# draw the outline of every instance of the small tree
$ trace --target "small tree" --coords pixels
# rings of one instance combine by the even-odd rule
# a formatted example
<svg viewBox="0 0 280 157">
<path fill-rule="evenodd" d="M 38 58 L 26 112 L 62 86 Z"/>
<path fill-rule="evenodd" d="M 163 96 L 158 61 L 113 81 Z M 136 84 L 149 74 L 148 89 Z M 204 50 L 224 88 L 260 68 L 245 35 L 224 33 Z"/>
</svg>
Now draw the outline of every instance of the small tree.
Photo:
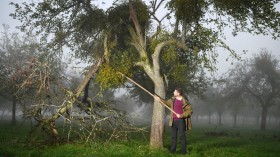
<svg viewBox="0 0 280 157">
<path fill-rule="evenodd" d="M 246 83 L 245 85 L 244 77 L 246 77 L 246 75 L 244 75 L 244 71 L 248 70 L 247 69 L 247 66 L 243 65 L 245 64 L 237 63 L 235 66 L 235 68 L 229 70 L 229 72 L 227 76 L 224 76 L 226 81 L 226 85 L 224 91 L 226 94 L 227 103 L 231 112 L 233 116 L 233 126 L 236 127 L 237 125 L 237 121 L 238 113 L 239 115 L 243 107 L 249 99 L 246 94 L 245 92 L 246 88 Z"/>
</svg>

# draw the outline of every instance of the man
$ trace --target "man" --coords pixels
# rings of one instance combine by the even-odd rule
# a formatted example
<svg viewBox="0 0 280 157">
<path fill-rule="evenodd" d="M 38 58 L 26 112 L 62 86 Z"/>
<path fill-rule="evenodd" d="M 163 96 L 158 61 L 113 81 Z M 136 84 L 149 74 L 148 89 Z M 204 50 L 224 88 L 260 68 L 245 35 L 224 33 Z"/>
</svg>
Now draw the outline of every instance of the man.
<svg viewBox="0 0 280 157">
<path fill-rule="evenodd" d="M 176 150 L 177 136 L 179 134 L 182 149 L 181 150 L 182 155 L 187 153 L 186 148 L 186 136 L 185 131 L 191 129 L 191 124 L 190 117 L 192 114 L 192 109 L 191 105 L 188 101 L 183 95 L 183 92 L 181 88 L 176 88 L 173 93 L 174 95 L 173 97 L 166 101 L 161 99 L 157 96 L 154 96 L 155 99 L 163 102 L 171 108 L 175 113 L 171 113 L 169 125 L 171 126 L 171 141 L 170 152 L 174 154 Z"/>
</svg>

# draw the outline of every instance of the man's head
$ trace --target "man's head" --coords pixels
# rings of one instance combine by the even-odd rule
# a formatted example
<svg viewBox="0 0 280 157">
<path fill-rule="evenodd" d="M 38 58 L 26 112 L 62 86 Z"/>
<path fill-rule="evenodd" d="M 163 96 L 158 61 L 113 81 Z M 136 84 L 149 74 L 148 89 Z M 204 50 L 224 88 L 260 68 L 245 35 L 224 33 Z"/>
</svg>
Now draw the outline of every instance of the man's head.
<svg viewBox="0 0 280 157">
<path fill-rule="evenodd" d="M 180 96 L 184 95 L 183 94 L 183 90 L 181 88 L 177 87 L 177 89 L 176 87 L 173 93 L 175 97 Z"/>
</svg>

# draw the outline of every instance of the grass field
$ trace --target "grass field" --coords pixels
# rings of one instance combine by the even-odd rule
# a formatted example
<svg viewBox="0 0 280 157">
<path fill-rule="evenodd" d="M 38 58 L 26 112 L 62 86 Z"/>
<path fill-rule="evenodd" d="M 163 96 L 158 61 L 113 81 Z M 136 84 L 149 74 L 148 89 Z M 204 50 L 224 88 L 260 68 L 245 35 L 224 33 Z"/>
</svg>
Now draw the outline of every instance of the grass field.
<svg viewBox="0 0 280 157">
<path fill-rule="evenodd" d="M 84 157 L 113 156 L 130 156 L 143 157 L 152 156 L 156 157 L 173 156 L 183 156 L 179 154 L 179 148 L 177 154 L 170 154 L 168 150 L 170 141 L 169 138 L 169 127 L 166 128 L 164 143 L 164 148 L 160 150 L 149 150 L 149 141 L 144 138 L 140 135 L 133 136 L 131 141 L 113 141 L 106 144 L 102 141 L 85 145 L 82 141 L 76 141 L 72 143 L 49 145 L 42 145 L 44 144 L 33 146 L 27 146 L 25 142 L 29 128 L 24 125 L 19 124 L 15 127 L 5 123 L 1 123 L 0 134 L 0 157 Z M 187 132 L 187 146 L 188 154 L 184 156 L 196 157 L 276 157 L 280 156 L 280 132 L 276 130 L 262 131 L 251 129 L 223 127 L 214 129 L 216 127 L 210 126 L 194 126 L 193 130 Z M 148 134 L 147 135 L 147 139 L 149 139 Z"/>
</svg>

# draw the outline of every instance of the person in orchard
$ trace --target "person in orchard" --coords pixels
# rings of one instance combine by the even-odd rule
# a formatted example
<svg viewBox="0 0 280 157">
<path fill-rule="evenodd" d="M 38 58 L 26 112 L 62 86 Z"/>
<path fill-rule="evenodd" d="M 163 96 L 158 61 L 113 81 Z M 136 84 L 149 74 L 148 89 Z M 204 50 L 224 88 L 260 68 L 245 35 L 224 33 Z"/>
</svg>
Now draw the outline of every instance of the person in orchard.
<svg viewBox="0 0 280 157">
<path fill-rule="evenodd" d="M 158 101 L 164 102 L 167 105 L 176 113 L 171 112 L 171 114 L 169 124 L 171 127 L 171 139 L 170 152 L 175 154 L 176 150 L 177 136 L 179 137 L 181 145 L 181 154 L 185 154 L 187 153 L 186 144 L 186 136 L 185 132 L 186 130 L 190 130 L 192 126 L 191 124 L 191 120 L 190 118 L 193 112 L 192 107 L 187 98 L 183 96 L 183 92 L 181 88 L 176 88 L 173 93 L 173 97 L 167 100 L 164 100 L 157 96 L 153 97 Z"/>
</svg>

